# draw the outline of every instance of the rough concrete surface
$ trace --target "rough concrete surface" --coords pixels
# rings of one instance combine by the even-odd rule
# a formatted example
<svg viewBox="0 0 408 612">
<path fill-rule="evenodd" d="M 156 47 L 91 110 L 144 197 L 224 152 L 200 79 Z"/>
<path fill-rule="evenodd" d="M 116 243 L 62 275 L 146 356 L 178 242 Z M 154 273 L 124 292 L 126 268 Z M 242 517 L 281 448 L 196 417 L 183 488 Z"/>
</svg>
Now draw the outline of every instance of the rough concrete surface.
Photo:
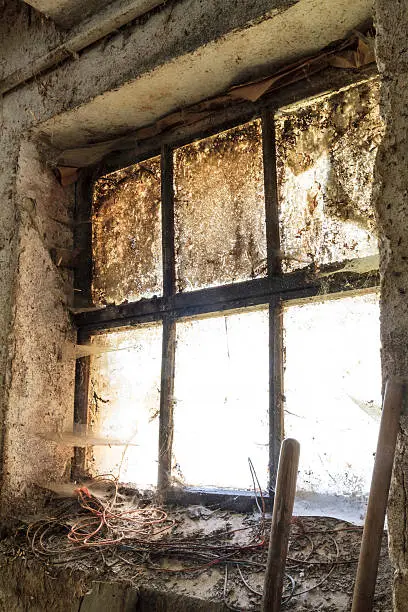
<svg viewBox="0 0 408 612">
<path fill-rule="evenodd" d="M 101 9 L 113 0 L 89 0 L 86 4 L 81 0 L 27 0 L 27 3 L 45 15 L 51 18 L 58 24 L 67 29 L 78 23 L 90 15 Z"/>
<path fill-rule="evenodd" d="M 408 205 L 408 174 L 407 167 L 408 145 L 408 127 L 406 117 L 406 110 L 408 99 L 408 58 L 406 42 L 408 31 L 408 5 L 404 2 L 389 2 L 385 0 L 377 0 L 377 59 L 382 81 L 382 91 L 381 106 L 386 128 L 384 138 L 380 146 L 376 169 L 376 202 L 381 238 L 381 322 L 383 377 L 396 376 L 407 380 L 408 360 L 407 344 L 408 340 L 408 238 L 407 227 Z M 408 480 L 408 418 L 404 416 L 396 455 L 388 517 L 391 557 L 395 569 L 394 580 L 394 604 L 396 612 L 406 612 L 408 608 L 408 536 L 407 513 Z"/>
<path fill-rule="evenodd" d="M 50 256 L 51 248 L 72 249 L 72 204 L 69 191 L 62 188 L 51 171 L 43 166 L 33 143 L 24 142 L 21 147 L 17 179 L 17 193 L 19 228 L 17 245 L 18 259 L 17 269 L 18 279 L 15 289 L 13 309 L 13 349 L 11 373 L 7 387 L 8 399 L 3 465 L 4 487 L 23 499 L 27 498 L 26 486 L 42 480 L 60 478 L 66 473 L 72 449 L 61 449 L 54 443 L 45 441 L 38 436 L 50 430 L 54 432 L 68 429 L 73 420 L 73 392 L 74 360 L 65 359 L 66 345 L 75 341 L 75 334 L 66 308 L 72 298 L 72 272 L 57 266 Z"/>
<path fill-rule="evenodd" d="M 71 248 L 69 225 L 73 191 L 61 189 L 47 165 L 40 158 L 37 147 L 27 141 L 30 131 L 59 147 L 81 145 L 121 133 L 154 120 L 168 112 L 219 92 L 239 80 L 260 76 L 275 66 L 316 49 L 344 36 L 372 15 L 372 0 L 324 0 L 248 1 L 241 3 L 220 1 L 179 0 L 168 4 L 164 10 L 115 33 L 52 70 L 29 81 L 0 100 L 0 400 L 0 448 L 3 452 L 2 508 L 16 512 L 36 505 L 31 486 L 41 477 L 54 480 L 65 476 L 69 467 L 70 450 L 36 437 L 36 433 L 61 430 L 72 420 L 74 363 L 62 360 L 63 347 L 74 339 L 68 308 L 72 287 L 70 273 L 57 268 L 48 251 L 53 247 Z M 408 130 L 405 111 L 408 101 L 408 5 L 403 1 L 376 0 L 378 33 L 377 54 L 382 77 L 382 110 L 387 128 L 376 165 L 376 200 L 381 239 L 383 374 L 406 377 L 408 330 L 408 234 L 405 229 L 408 210 Z M 83 597 L 86 585 L 77 576 L 47 577 L 47 570 L 13 559 L 2 562 L 0 600 L 4 610 L 43 610 L 45 600 L 50 610 L 68 610 L 69 596 Z M 54 48 L 65 37 L 54 24 L 16 0 L 4 0 L 0 36 L 0 79 Z M 408 535 L 406 526 L 408 451 L 408 422 L 404 422 L 399 444 L 389 515 L 391 552 L 394 568 L 395 612 L 408 611 Z M 35 582 L 52 591 L 51 600 L 41 591 L 33 603 L 27 570 Z M 16 603 L 16 593 L 24 591 L 23 603 Z"/>
<path fill-rule="evenodd" d="M 16 0 L 8 0 L 0 5 L 1 9 L 0 34 L 0 81 L 8 75 L 27 64 L 27 62 L 43 55 L 62 42 L 64 35 L 53 22 L 23 2 Z"/>
</svg>

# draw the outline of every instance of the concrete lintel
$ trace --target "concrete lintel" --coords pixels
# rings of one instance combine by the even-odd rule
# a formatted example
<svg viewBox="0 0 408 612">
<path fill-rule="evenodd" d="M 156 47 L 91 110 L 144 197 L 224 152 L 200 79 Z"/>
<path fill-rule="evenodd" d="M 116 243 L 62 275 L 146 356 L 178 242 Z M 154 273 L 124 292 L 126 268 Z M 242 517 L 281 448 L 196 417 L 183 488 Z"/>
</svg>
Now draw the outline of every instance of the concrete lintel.
<svg viewBox="0 0 408 612">
<path fill-rule="evenodd" d="M 162 13 L 137 36 L 135 30 L 131 46 L 119 47 L 117 42 L 107 46 L 108 54 L 98 47 L 86 54 L 76 67 L 76 79 L 83 79 L 87 73 L 90 83 L 94 80 L 93 69 L 98 75 L 98 81 L 111 80 L 111 88 L 107 82 L 103 92 L 85 104 L 42 123 L 39 130 L 48 137 L 54 146 L 64 148 L 83 145 L 124 133 L 132 129 L 151 123 L 170 112 L 222 92 L 234 83 L 261 75 L 275 67 L 305 54 L 313 53 L 330 43 L 348 35 L 352 29 L 371 18 L 373 9 L 372 0 L 356 0 L 351 7 L 348 0 L 299 0 L 276 8 L 257 20 L 252 20 L 228 33 L 220 35 L 220 23 L 211 27 L 208 13 L 199 12 L 200 1 L 189 2 L 190 11 L 184 12 L 184 1 L 174 6 L 172 21 L 160 22 Z M 222 25 L 232 12 L 216 0 L 209 0 L 214 12 L 218 6 Z M 96 68 L 104 58 L 110 64 L 102 78 Z M 211 28 L 198 32 L 200 20 Z M 151 58 L 147 65 L 141 57 L 143 51 Z M 94 83 L 95 94 L 102 83 Z M 184 30 L 186 41 L 179 39 Z M 139 70 L 131 70 L 132 66 L 142 66 Z M 159 42 L 160 52 L 156 48 Z"/>
</svg>

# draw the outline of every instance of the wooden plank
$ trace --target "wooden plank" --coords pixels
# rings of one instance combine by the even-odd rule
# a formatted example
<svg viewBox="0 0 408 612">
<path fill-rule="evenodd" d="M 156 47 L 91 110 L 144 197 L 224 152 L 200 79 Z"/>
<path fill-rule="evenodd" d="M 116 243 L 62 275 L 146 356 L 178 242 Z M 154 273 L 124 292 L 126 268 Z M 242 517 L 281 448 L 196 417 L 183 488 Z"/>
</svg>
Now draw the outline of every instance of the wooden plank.
<svg viewBox="0 0 408 612">
<path fill-rule="evenodd" d="M 262 605 L 262 612 L 279 612 L 281 608 L 281 603 L 290 528 L 295 496 L 300 446 L 296 440 L 288 438 L 282 442 L 279 464 L 277 484 L 274 503 L 267 563 L 264 585 L 264 589 Z"/>
<path fill-rule="evenodd" d="M 176 339 L 176 324 L 174 320 L 166 317 L 163 322 L 162 359 L 160 401 L 159 455 L 158 478 L 158 488 L 159 494 L 163 499 L 170 484 L 171 476 L 172 444 L 173 440 L 173 406 L 174 400 L 173 396 L 174 386 L 175 357 Z"/>
<path fill-rule="evenodd" d="M 279 455 L 284 431 L 283 426 L 283 309 L 280 301 L 270 303 L 269 310 L 269 342 L 270 352 L 269 375 L 269 486 L 271 492 L 275 491 L 279 459 Z"/>
<path fill-rule="evenodd" d="M 359 559 L 352 608 L 352 612 L 370 612 L 373 607 L 375 588 L 384 529 L 384 525 L 398 433 L 403 402 L 404 390 L 404 384 L 392 380 L 387 382 L 383 405 L 378 442 L 367 510 Z"/>
</svg>

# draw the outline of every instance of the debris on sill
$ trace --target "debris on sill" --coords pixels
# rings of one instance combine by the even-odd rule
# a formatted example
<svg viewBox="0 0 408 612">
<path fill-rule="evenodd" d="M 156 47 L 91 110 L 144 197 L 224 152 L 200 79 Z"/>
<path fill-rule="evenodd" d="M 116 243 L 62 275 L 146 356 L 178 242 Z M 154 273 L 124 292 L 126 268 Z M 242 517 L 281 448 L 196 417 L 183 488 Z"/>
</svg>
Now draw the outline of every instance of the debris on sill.
<svg viewBox="0 0 408 612">
<path fill-rule="evenodd" d="M 319 273 L 319 277 L 324 277 L 339 273 L 350 272 L 361 274 L 377 271 L 379 268 L 379 254 L 376 254 L 369 256 L 355 260 L 351 260 L 346 262 L 336 269 L 330 271 L 324 272 L 323 271 Z"/>
<path fill-rule="evenodd" d="M 243 612 L 259 610 L 267 553 L 270 517 L 258 512 L 247 515 L 232 513 L 221 508 L 181 507 L 164 508 L 156 505 L 153 500 L 136 494 L 131 494 L 114 483 L 96 479 L 92 484 L 76 488 L 76 497 L 51 498 L 42 516 L 28 517 L 18 522 L 16 528 L 0 541 L 0 556 L 42 561 L 51 575 L 61 569 L 83 573 L 89 581 L 123 582 L 137 589 L 154 588 L 158 592 L 193 597 Z M 340 520 L 324 517 L 293 517 L 284 596 L 284 610 L 315 610 L 338 612 L 349 610 L 362 532 L 362 528 Z M 391 612 L 391 570 L 388 558 L 386 537 L 384 537 L 377 587 L 376 612 Z"/>
</svg>

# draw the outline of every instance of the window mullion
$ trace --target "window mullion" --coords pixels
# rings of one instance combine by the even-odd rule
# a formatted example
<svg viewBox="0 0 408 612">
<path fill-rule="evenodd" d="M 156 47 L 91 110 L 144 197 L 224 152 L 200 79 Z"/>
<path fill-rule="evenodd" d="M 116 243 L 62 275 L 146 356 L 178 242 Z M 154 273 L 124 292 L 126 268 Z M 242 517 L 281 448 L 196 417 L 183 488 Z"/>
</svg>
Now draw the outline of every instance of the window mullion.
<svg viewBox="0 0 408 612">
<path fill-rule="evenodd" d="M 176 323 L 174 319 L 166 315 L 163 320 L 162 361 L 160 398 L 160 421 L 159 432 L 158 489 L 160 494 L 164 496 L 170 484 L 173 434 L 173 403 L 175 360 L 176 330 Z"/>
<path fill-rule="evenodd" d="M 283 309 L 281 300 L 278 299 L 269 305 L 269 481 L 270 489 L 274 490 L 275 488 L 281 441 L 284 433 L 283 412 L 283 353 L 284 349 L 283 344 Z"/>
<path fill-rule="evenodd" d="M 80 253 L 80 265 L 74 266 L 74 306 L 77 308 L 86 308 L 91 307 L 93 303 L 92 292 L 92 276 L 93 272 L 92 249 L 92 222 L 93 176 L 92 170 L 84 170 L 79 181 L 75 183 L 74 244 L 74 251 Z"/>
<path fill-rule="evenodd" d="M 74 425 L 81 425 L 85 426 L 88 424 L 89 404 L 90 359 L 90 355 L 76 359 L 75 376 L 75 388 L 74 411 Z M 73 480 L 80 480 L 86 472 L 87 447 L 74 447 L 74 455 L 72 467 L 72 476 Z M 77 341 L 78 344 L 87 344 L 90 339 L 90 334 L 79 331 Z"/>
<path fill-rule="evenodd" d="M 280 245 L 279 224 L 279 216 L 277 188 L 276 151 L 275 131 L 273 114 L 269 111 L 265 111 L 262 116 L 263 163 L 264 169 L 265 214 L 267 250 L 267 262 L 268 276 L 280 274 L 281 270 Z"/>
<path fill-rule="evenodd" d="M 270 488 L 274 489 L 279 457 L 280 445 L 283 434 L 283 409 L 282 405 L 283 387 L 283 370 L 282 307 L 280 299 L 270 300 L 269 313 L 269 478 Z M 277 181 L 275 128 L 273 113 L 267 110 L 262 115 L 263 156 L 264 172 L 265 210 L 267 248 L 267 267 L 269 279 L 281 273 L 278 192 Z"/>
<path fill-rule="evenodd" d="M 159 446 L 158 469 L 158 488 L 160 495 L 164 497 L 170 484 L 173 434 L 173 401 L 176 331 L 176 323 L 172 315 L 164 314 L 163 319 L 162 359 L 161 376 L 160 405 Z M 173 297 L 176 291 L 175 269 L 174 222 L 174 196 L 173 173 L 173 152 L 171 147 L 163 145 L 161 153 L 162 233 L 163 281 L 163 294 L 167 310 L 167 299 Z"/>
<path fill-rule="evenodd" d="M 175 294 L 175 254 L 174 231 L 174 198 L 173 175 L 173 155 L 172 148 L 163 144 L 161 154 L 161 195 L 162 225 L 162 247 L 163 269 L 163 294 L 165 298 L 170 297 Z"/>
</svg>

